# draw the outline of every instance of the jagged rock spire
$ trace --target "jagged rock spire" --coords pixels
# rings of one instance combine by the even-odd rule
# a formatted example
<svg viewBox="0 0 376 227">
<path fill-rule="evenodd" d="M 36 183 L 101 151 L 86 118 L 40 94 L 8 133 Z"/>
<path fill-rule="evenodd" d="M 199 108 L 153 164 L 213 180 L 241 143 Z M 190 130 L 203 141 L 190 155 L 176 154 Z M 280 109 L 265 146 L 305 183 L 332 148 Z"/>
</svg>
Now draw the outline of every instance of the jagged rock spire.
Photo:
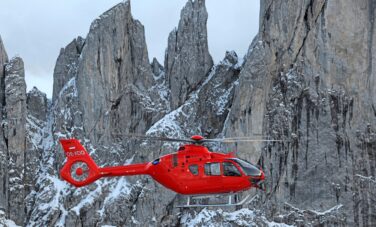
<svg viewBox="0 0 376 227">
<path fill-rule="evenodd" d="M 92 23 L 89 34 L 86 39 L 85 46 L 83 50 L 77 77 L 77 86 L 79 99 L 84 117 L 84 126 L 87 132 L 93 134 L 103 134 L 110 134 L 108 130 L 120 132 L 133 131 L 143 131 L 148 126 L 140 122 L 149 117 L 143 116 L 147 112 L 139 101 L 143 98 L 138 95 L 152 86 L 153 80 L 153 75 L 149 61 L 145 38 L 143 25 L 138 21 L 133 19 L 131 13 L 130 1 L 125 1 L 108 10 Z M 106 116 L 110 117 L 104 122 Z"/>
<path fill-rule="evenodd" d="M 160 64 L 156 58 L 153 58 L 151 65 L 153 74 L 156 76 L 158 76 L 164 69 L 162 65 Z"/>
<path fill-rule="evenodd" d="M 5 74 L 4 73 L 5 65 L 8 61 L 8 56 L 5 50 L 3 42 L 0 35 L 0 111 L 3 104 L 4 94 L 4 88 L 3 90 L 4 84 L 4 78 Z M 0 118 L 1 120 L 1 116 Z"/>
<path fill-rule="evenodd" d="M 42 121 L 46 121 L 47 115 L 47 105 L 48 103 L 46 94 L 40 91 L 37 87 L 33 87 L 33 89 L 28 92 L 27 95 L 27 104 L 28 114 Z"/>
<path fill-rule="evenodd" d="M 18 224 L 23 224 L 25 220 L 25 188 L 24 183 L 26 140 L 26 117 L 27 113 L 26 106 L 26 89 L 24 65 L 23 60 L 19 57 L 14 57 L 6 64 L 5 71 L 5 104 L 6 104 L 4 112 L 5 118 L 5 122 L 3 122 L 4 134 L 8 152 L 8 178 L 9 182 L 8 203 L 8 213 L 10 218 Z"/>
<path fill-rule="evenodd" d="M 4 70 L 4 66 L 7 61 L 8 61 L 8 57 L 6 52 L 4 46 L 1 36 L 0 37 L 0 76 L 3 76 Z"/>
<path fill-rule="evenodd" d="M 0 209 L 5 210 L 6 212 L 8 205 L 8 192 L 7 187 L 8 189 L 7 168 L 8 161 L 7 158 L 7 151 L 6 142 L 4 139 L 4 135 L 3 128 L 0 128 L 0 181 L 5 183 L 1 184 L 0 185 Z M 5 72 L 4 74 L 5 65 L 8 61 L 8 57 L 6 52 L 2 41 L 1 36 L 0 37 L 0 121 L 3 121 L 3 115 L 4 93 L 4 82 Z"/>
<path fill-rule="evenodd" d="M 171 91 L 171 95 L 170 97 L 172 110 L 184 103 L 188 96 L 206 77 L 209 71 L 213 65 L 213 61 L 208 49 L 207 28 L 207 22 L 208 16 L 205 5 L 205 0 L 197 0 L 195 1 L 189 0 L 182 10 L 178 28 L 171 32 L 168 39 L 168 45 L 165 57 L 165 68 L 167 84 L 169 84 Z"/>
</svg>

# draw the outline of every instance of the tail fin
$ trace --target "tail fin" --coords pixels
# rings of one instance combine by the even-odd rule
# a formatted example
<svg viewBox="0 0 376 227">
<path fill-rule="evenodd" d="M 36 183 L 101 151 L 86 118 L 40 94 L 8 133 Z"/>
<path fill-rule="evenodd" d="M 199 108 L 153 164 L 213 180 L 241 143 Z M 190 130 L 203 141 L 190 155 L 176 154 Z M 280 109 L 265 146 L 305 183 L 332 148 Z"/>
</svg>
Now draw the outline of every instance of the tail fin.
<svg viewBox="0 0 376 227">
<path fill-rule="evenodd" d="M 67 160 L 66 164 L 63 167 L 60 172 L 61 177 L 73 185 L 77 187 L 84 186 L 93 182 L 101 177 L 100 172 L 98 167 L 85 149 L 77 139 L 61 139 L 60 142 L 64 150 Z"/>
</svg>

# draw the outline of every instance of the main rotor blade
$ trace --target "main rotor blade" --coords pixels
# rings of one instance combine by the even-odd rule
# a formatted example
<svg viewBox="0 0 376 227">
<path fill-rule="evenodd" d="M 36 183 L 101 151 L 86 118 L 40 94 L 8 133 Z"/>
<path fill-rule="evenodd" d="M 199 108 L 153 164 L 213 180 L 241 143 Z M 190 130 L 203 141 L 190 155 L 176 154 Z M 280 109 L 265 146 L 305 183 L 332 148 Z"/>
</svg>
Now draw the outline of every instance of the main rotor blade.
<svg viewBox="0 0 376 227">
<path fill-rule="evenodd" d="M 112 135 L 116 135 L 124 137 L 137 139 L 146 140 L 160 141 L 175 142 L 184 142 L 193 143 L 194 141 L 190 139 L 186 139 L 174 138 L 164 137 L 148 136 L 136 134 L 120 134 L 112 133 Z"/>
<path fill-rule="evenodd" d="M 245 142 L 281 142 L 284 140 L 264 139 L 260 139 L 248 138 L 245 137 L 241 138 L 230 138 L 212 139 L 205 139 L 201 141 L 204 142 L 215 142 L 228 143 Z"/>
<path fill-rule="evenodd" d="M 131 134 L 112 133 L 112 135 L 130 138 L 133 139 L 149 140 L 154 141 L 176 142 L 180 142 L 189 143 L 199 144 L 207 142 L 215 142 L 226 143 L 247 142 L 255 142 L 253 143 L 260 142 L 281 142 L 284 140 L 265 139 L 258 137 L 234 137 L 224 138 L 206 139 L 198 140 L 179 138 L 175 138 L 156 136 L 150 136 L 138 134 L 134 134 L 130 133 Z"/>
</svg>

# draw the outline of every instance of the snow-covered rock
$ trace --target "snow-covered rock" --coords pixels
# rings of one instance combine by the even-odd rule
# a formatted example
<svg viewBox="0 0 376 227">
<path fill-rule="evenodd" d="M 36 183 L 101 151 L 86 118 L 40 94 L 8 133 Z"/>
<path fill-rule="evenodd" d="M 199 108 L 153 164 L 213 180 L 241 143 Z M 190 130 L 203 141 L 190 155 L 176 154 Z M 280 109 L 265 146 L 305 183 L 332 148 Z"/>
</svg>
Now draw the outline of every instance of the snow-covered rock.
<svg viewBox="0 0 376 227">
<path fill-rule="evenodd" d="M 272 221 L 268 221 L 262 214 L 261 216 L 259 211 L 256 211 L 245 208 L 232 212 L 226 212 L 221 209 L 213 210 L 205 208 L 199 212 L 193 211 L 183 214 L 180 220 L 182 226 L 204 226 L 208 227 L 223 226 L 233 226 L 252 227 L 257 226 L 280 227 L 288 227 L 293 225 L 277 223 Z"/>
<path fill-rule="evenodd" d="M 62 50 L 57 60 L 54 76 L 54 96 L 51 103 L 35 88 L 26 96 L 23 64 L 21 58 L 14 58 L 9 62 L 0 38 L 0 107 L 1 113 L 0 146 L 0 225 L 55 226 L 264 226 L 327 226 L 338 225 L 375 226 L 375 148 L 376 144 L 374 96 L 373 47 L 374 36 L 373 3 L 348 1 L 294 1 L 261 1 L 260 32 L 251 44 L 245 58 L 239 58 L 234 51 L 227 52 L 223 60 L 214 66 L 208 50 L 206 26 L 207 14 L 204 0 L 189 0 L 182 11 L 179 27 L 170 33 L 164 67 L 155 60 L 149 64 L 143 28 L 140 22 L 132 18 L 129 1 L 124 1 L 106 12 L 93 22 L 86 39 L 77 38 Z M 138 133 L 153 136 L 188 137 L 195 133 L 211 138 L 226 136 L 261 136 L 272 139 L 282 139 L 282 143 L 239 144 L 235 147 L 239 156 L 260 164 L 266 173 L 266 192 L 252 191 L 257 199 L 241 207 L 225 209 L 180 209 L 175 206 L 183 199 L 147 177 L 136 177 L 101 179 L 86 187 L 75 188 L 59 178 L 59 171 L 66 160 L 58 139 L 75 137 L 79 138 L 99 166 L 124 164 L 149 161 L 162 155 L 176 150 L 178 143 L 167 144 L 160 142 L 130 140 L 123 136 L 127 133 Z M 219 148 L 214 144 L 211 149 Z"/>
</svg>

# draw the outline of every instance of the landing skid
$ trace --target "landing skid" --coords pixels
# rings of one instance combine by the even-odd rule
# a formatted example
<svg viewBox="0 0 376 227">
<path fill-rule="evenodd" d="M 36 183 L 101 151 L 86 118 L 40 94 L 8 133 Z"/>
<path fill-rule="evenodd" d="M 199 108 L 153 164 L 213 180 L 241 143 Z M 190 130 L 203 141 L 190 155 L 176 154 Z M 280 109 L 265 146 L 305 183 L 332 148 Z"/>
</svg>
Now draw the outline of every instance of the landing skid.
<svg viewBox="0 0 376 227">
<path fill-rule="evenodd" d="M 238 206 L 242 205 L 247 204 L 253 200 L 253 199 L 250 194 L 246 195 L 241 201 L 238 201 L 239 195 L 240 194 L 235 194 L 230 194 L 210 195 L 203 195 L 187 196 L 187 203 L 183 205 L 179 205 L 176 207 L 180 208 L 184 208 L 203 207 L 225 207 Z M 208 200 L 212 198 L 217 198 L 219 197 L 223 197 L 221 198 L 229 197 L 226 199 L 226 203 L 222 202 L 217 203 L 201 202 L 204 200 Z"/>
</svg>

